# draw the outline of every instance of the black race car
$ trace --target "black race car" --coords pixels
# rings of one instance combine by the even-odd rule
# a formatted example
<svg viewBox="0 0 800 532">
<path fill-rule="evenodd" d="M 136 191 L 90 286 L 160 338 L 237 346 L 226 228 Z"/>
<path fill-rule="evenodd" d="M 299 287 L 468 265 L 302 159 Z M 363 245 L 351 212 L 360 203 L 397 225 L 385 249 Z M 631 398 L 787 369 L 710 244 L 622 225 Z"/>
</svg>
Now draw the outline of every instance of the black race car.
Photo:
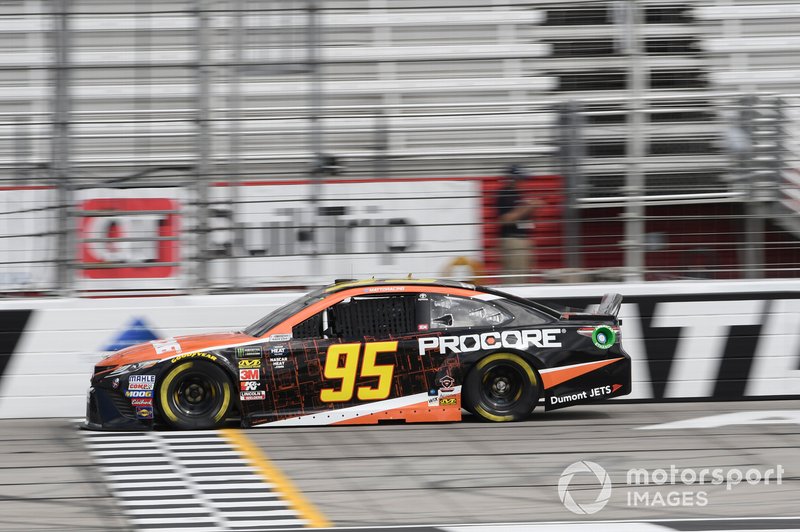
<svg viewBox="0 0 800 532">
<path fill-rule="evenodd" d="M 609 293 L 592 312 L 560 311 L 492 289 L 464 283 L 432 280 L 374 280 L 342 281 L 310 293 L 278 309 L 239 332 L 175 337 L 128 347 L 100 361 L 95 368 L 88 395 L 86 428 L 112 430 L 143 430 L 161 423 L 177 429 L 203 429 L 216 427 L 237 415 L 243 427 L 264 426 L 369 424 L 387 421 L 460 421 L 463 408 L 486 421 L 516 421 L 526 418 L 542 399 L 548 410 L 625 395 L 631 392 L 631 360 L 621 347 L 618 313 L 623 297 Z"/>
</svg>

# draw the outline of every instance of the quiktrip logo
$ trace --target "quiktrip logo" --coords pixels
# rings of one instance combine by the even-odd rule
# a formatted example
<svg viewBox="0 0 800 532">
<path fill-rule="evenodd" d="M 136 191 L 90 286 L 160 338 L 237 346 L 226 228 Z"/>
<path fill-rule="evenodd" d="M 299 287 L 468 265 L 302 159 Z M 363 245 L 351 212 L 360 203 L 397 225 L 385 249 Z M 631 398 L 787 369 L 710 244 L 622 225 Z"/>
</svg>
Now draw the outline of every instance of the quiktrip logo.
<svg viewBox="0 0 800 532">
<path fill-rule="evenodd" d="M 79 209 L 82 213 L 79 225 L 79 259 L 82 266 L 80 275 L 88 279 L 149 279 L 174 277 L 178 274 L 179 248 L 179 202 L 169 198 L 89 198 L 81 203 Z"/>
</svg>

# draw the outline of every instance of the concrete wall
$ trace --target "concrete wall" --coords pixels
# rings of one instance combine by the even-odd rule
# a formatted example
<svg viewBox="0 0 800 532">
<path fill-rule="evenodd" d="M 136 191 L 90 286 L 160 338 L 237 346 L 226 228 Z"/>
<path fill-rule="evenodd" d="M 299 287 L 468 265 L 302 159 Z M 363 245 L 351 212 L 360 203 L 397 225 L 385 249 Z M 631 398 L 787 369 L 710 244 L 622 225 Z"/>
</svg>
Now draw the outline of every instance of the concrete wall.
<svg viewBox="0 0 800 532">
<path fill-rule="evenodd" d="M 539 285 L 507 287 L 508 291 L 522 296 L 581 308 L 598 300 L 604 292 L 621 292 L 625 297 L 621 312 L 624 345 L 634 360 L 634 390 L 630 398 L 650 400 L 697 398 L 734 399 L 800 395 L 800 281 L 766 281 L 758 282 L 705 282 L 602 285 Z M 33 417 L 82 417 L 85 409 L 85 394 L 94 363 L 132 337 L 141 341 L 176 335 L 239 329 L 300 294 L 296 293 L 262 294 L 121 299 L 21 299 L 0 302 L 0 418 Z"/>
</svg>

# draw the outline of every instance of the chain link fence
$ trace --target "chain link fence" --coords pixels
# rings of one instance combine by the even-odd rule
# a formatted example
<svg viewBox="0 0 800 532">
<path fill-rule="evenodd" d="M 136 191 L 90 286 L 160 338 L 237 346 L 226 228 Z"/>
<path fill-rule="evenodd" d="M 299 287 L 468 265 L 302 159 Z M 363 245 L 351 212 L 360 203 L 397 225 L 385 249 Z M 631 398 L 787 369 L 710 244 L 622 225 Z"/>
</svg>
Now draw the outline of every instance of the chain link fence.
<svg viewBox="0 0 800 532">
<path fill-rule="evenodd" d="M 657 0 L 590 2 L 490 2 L 439 0 L 412 7 L 373 1 L 140 0 L 131 5 L 97 0 L 17 0 L 0 5 L 0 73 L 0 293 L 105 295 L 205 292 L 313 285 L 339 278 L 398 275 L 468 278 L 485 282 L 568 282 L 797 277 L 800 270 L 800 194 L 797 72 L 780 60 L 796 46 L 784 19 L 800 20 L 800 12 L 775 13 L 763 1 L 687 2 Z M 513 165 L 523 175 L 512 189 L 506 174 Z M 509 223 L 509 206 L 524 214 Z"/>
</svg>

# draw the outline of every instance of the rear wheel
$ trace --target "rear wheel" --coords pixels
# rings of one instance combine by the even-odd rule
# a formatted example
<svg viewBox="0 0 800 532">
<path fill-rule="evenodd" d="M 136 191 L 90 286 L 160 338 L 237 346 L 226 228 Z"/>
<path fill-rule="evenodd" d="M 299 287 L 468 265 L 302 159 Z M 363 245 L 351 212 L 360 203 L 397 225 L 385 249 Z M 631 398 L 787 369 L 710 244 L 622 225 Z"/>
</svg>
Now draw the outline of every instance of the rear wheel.
<svg viewBox="0 0 800 532">
<path fill-rule="evenodd" d="M 480 360 L 470 372 L 465 380 L 463 393 L 465 408 L 485 420 L 497 422 L 508 421 L 518 421 L 526 418 L 536 406 L 540 392 L 539 380 L 533 368 L 519 355 L 507 353 L 495 353 Z"/>
<path fill-rule="evenodd" d="M 200 360 L 189 360 L 178 365 L 167 373 L 159 388 L 158 401 L 159 409 L 165 422 L 174 428 L 181 429 L 207 429 L 219 427 L 224 421 L 231 407 L 232 385 L 224 370 L 214 364 Z"/>
</svg>

